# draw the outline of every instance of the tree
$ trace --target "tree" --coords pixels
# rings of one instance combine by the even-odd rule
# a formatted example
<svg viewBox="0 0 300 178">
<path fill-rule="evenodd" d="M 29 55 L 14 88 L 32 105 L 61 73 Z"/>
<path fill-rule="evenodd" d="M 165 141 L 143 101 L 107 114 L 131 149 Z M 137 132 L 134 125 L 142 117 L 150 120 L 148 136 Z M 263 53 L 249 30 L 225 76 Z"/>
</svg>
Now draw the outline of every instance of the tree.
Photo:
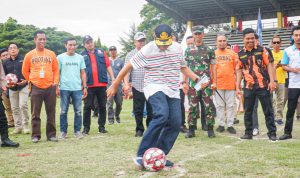
<svg viewBox="0 0 300 178">
<path fill-rule="evenodd" d="M 32 25 L 24 25 L 18 24 L 17 20 L 13 19 L 14 18 L 9 17 L 7 21 L 3 23 L 0 23 L 0 48 L 7 48 L 10 42 L 14 42 L 18 44 L 19 46 L 21 56 L 22 55 L 24 55 L 31 50 L 35 48 L 35 45 L 33 39 L 34 39 L 33 35 L 35 31 L 39 30 L 39 28 Z M 66 38 L 72 37 L 76 39 L 78 44 L 77 52 L 81 52 L 84 48 L 81 44 L 82 40 L 82 36 L 74 36 L 73 34 L 63 31 L 59 31 L 54 27 L 48 27 L 46 28 L 41 30 L 45 31 L 47 38 L 46 48 L 48 48 L 52 50 L 57 54 L 61 54 L 61 53 L 65 52 L 65 50 L 64 43 Z M 107 49 L 106 45 L 101 44 L 100 39 L 99 40 L 101 49 L 102 48 Z"/>
<path fill-rule="evenodd" d="M 146 4 L 145 4 L 140 12 L 140 17 L 144 20 L 139 24 L 138 29 L 138 31 L 141 31 L 147 34 L 147 38 L 150 42 L 153 38 L 152 34 L 155 27 L 160 24 L 166 24 L 170 25 L 175 24 L 175 20 L 170 17 L 166 15 L 166 14 L 155 7 L 148 3 Z"/>
<path fill-rule="evenodd" d="M 119 55 L 120 58 L 125 59 L 125 58 L 127 54 L 128 53 L 135 48 L 134 43 L 134 35 L 136 34 L 137 30 L 135 24 L 133 23 L 130 27 L 130 28 L 129 32 L 125 32 L 126 37 L 120 37 L 118 41 L 119 41 L 119 42 L 122 46 L 122 51 Z"/>
<path fill-rule="evenodd" d="M 95 47 L 100 48 L 98 49 L 102 49 L 106 51 L 108 50 L 108 47 L 107 46 L 102 44 L 100 38 L 98 37 L 96 41 L 93 43 L 95 43 Z"/>
</svg>

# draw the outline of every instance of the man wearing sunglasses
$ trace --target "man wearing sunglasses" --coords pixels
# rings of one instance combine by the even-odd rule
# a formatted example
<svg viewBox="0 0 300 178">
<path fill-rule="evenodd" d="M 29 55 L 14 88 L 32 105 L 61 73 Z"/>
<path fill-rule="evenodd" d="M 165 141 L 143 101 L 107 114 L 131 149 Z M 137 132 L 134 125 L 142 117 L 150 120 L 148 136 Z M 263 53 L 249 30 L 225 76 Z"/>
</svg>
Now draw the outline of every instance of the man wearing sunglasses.
<svg viewBox="0 0 300 178">
<path fill-rule="evenodd" d="M 272 45 L 273 49 L 272 52 L 274 60 L 274 66 L 276 70 L 276 77 L 277 81 L 275 91 L 276 97 L 273 97 L 273 105 L 275 118 L 275 122 L 279 125 L 282 125 L 283 123 L 282 119 L 283 119 L 284 98 L 284 87 L 285 83 L 286 73 L 283 69 L 280 63 L 282 59 L 283 55 L 283 51 L 280 50 L 281 44 L 281 37 L 279 36 L 274 36 L 272 40 Z"/>
</svg>

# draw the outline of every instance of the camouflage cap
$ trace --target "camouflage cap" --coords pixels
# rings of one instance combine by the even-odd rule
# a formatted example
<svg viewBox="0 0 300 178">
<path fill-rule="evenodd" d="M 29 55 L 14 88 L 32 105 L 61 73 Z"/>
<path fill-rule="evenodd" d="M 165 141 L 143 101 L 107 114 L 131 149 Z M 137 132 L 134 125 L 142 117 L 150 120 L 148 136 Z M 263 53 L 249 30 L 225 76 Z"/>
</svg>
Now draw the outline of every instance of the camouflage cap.
<svg viewBox="0 0 300 178">
<path fill-rule="evenodd" d="M 204 26 L 199 25 L 197 26 L 193 26 L 192 28 L 192 32 L 195 33 L 203 33 L 204 31 Z"/>
</svg>

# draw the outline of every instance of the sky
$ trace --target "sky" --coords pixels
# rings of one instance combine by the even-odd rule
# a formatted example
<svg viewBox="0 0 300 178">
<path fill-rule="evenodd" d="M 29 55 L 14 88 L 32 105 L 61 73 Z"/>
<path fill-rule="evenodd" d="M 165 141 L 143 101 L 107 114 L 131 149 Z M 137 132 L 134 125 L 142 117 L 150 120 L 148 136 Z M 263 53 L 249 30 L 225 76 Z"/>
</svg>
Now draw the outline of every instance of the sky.
<svg viewBox="0 0 300 178">
<path fill-rule="evenodd" d="M 137 26 L 142 20 L 140 17 L 139 13 L 143 6 L 143 5 L 147 3 L 145 0 L 18 0 L 8 1 L 0 0 L 1 7 L 0 14 L 0 23 L 5 22 L 10 17 L 14 18 L 21 24 L 33 25 L 40 28 L 55 27 L 59 30 L 67 31 L 75 35 L 90 35 L 95 39 L 100 37 L 102 43 L 108 46 L 115 45 L 120 50 L 121 46 L 118 41 L 120 37 L 126 36 L 125 33 L 129 31 L 130 27 L 134 22 Z"/>
</svg>

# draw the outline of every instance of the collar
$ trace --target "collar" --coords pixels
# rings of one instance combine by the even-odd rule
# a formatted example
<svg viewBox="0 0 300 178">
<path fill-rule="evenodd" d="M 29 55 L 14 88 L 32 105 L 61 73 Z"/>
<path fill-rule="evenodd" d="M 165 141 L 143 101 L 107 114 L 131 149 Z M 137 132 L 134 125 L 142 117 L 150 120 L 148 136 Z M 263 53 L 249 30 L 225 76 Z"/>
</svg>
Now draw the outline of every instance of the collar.
<svg viewBox="0 0 300 178">
<path fill-rule="evenodd" d="M 257 48 L 257 46 L 255 46 L 250 50 L 247 49 L 245 45 L 243 48 L 244 52 L 248 52 L 247 51 L 251 52 L 252 50 L 256 50 Z"/>
<path fill-rule="evenodd" d="M 295 44 L 292 46 L 292 49 L 293 51 L 298 50 L 298 49 Z"/>
</svg>

